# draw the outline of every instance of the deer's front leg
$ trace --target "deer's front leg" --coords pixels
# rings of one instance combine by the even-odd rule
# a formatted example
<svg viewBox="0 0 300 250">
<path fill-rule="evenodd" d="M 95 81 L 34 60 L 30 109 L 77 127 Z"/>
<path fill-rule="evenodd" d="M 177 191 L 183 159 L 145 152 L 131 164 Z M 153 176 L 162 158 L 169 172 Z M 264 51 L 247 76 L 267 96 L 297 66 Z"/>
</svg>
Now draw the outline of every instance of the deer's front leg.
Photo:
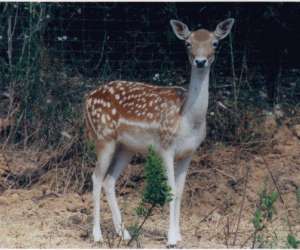
<svg viewBox="0 0 300 250">
<path fill-rule="evenodd" d="M 183 192 L 187 173 L 192 157 L 187 157 L 187 158 L 180 160 L 176 163 L 175 173 L 176 191 L 175 210 L 175 218 L 176 228 L 177 240 L 179 241 L 181 240 L 180 227 L 180 209 L 182 197 Z"/>
<path fill-rule="evenodd" d="M 174 172 L 174 153 L 172 152 L 163 152 L 161 156 L 162 156 L 163 161 L 166 168 L 167 177 L 169 186 L 170 186 L 172 195 L 172 199 L 170 203 L 169 223 L 168 238 L 168 243 L 166 243 L 170 246 L 176 245 L 177 240 L 176 219 L 175 217 L 176 215 L 175 207 L 176 195 L 175 177 Z"/>
</svg>

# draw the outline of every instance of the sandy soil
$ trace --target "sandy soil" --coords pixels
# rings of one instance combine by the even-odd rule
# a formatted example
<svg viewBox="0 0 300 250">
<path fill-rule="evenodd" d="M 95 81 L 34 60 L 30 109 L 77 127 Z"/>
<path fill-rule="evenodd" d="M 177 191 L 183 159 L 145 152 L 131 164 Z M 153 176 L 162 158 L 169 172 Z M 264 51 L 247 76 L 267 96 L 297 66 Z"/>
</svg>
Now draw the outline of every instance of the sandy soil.
<svg viewBox="0 0 300 250">
<path fill-rule="evenodd" d="M 258 194 L 265 185 L 271 190 L 275 190 L 267 165 L 278 184 L 284 203 L 279 200 L 276 204 L 277 213 L 273 222 L 268 225 L 268 232 L 272 235 L 276 234 L 277 240 L 271 239 L 278 246 L 284 247 L 289 229 L 286 219 L 287 215 L 289 219 L 293 233 L 300 239 L 300 205 L 296 198 L 296 191 L 300 186 L 300 143 L 297 126 L 290 127 L 284 124 L 273 130 L 265 144 L 269 146 L 260 148 L 258 152 L 250 151 L 241 146 L 225 146 L 221 144 L 211 145 L 201 150 L 194 158 L 188 176 L 184 195 L 181 224 L 183 240 L 178 246 L 184 248 L 225 248 L 232 245 L 236 234 L 236 240 L 235 245 L 239 247 L 245 243 L 245 247 L 250 247 L 251 241 L 245 242 L 253 232 L 253 227 L 251 221 L 258 199 Z M 126 243 L 121 241 L 113 233 L 113 228 L 110 211 L 105 196 L 103 200 L 102 228 L 105 239 L 104 244 L 96 244 L 92 242 L 91 234 L 92 206 L 91 193 L 80 194 L 73 192 L 55 193 L 46 182 L 36 184 L 29 189 L 6 189 L 0 195 L 0 248 L 88 248 L 111 247 L 126 247 Z M 142 174 L 142 165 L 131 165 L 120 179 L 118 183 L 118 190 L 119 204 L 124 215 L 125 225 L 131 225 L 138 220 L 133 210 L 138 204 L 143 182 L 132 177 Z M 139 242 L 141 247 L 154 248 L 165 248 L 166 234 L 168 210 L 166 206 L 163 210 L 157 209 L 152 217 L 146 222 L 144 232 Z M 17 169 L 32 168 L 34 164 L 27 159 L 16 157 L 7 164 L 4 156 L 0 154 L 0 175 L 8 169 Z M 240 210 L 244 194 L 245 200 L 242 210 L 238 232 L 236 233 Z M 264 125 L 268 131 L 273 126 L 266 120 Z M 246 172 L 249 167 L 247 184 L 245 193 Z"/>
</svg>

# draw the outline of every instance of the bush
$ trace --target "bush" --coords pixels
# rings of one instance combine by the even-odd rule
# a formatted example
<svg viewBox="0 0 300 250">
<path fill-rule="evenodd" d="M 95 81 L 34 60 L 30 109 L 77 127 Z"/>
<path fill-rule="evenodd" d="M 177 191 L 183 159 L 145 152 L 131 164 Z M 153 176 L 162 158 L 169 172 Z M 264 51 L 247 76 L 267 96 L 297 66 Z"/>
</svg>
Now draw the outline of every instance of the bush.
<svg viewBox="0 0 300 250">
<path fill-rule="evenodd" d="M 142 200 L 140 204 L 136 210 L 136 214 L 143 219 L 142 223 L 138 227 L 137 223 L 130 227 L 132 239 L 128 242 L 128 246 L 134 239 L 137 243 L 139 245 L 138 241 L 143 225 L 152 214 L 154 208 L 158 206 L 163 207 L 164 205 L 172 200 L 171 188 L 169 186 L 167 182 L 165 170 L 162 160 L 157 154 L 152 146 L 150 146 L 145 165 L 145 187 L 142 196 Z"/>
</svg>

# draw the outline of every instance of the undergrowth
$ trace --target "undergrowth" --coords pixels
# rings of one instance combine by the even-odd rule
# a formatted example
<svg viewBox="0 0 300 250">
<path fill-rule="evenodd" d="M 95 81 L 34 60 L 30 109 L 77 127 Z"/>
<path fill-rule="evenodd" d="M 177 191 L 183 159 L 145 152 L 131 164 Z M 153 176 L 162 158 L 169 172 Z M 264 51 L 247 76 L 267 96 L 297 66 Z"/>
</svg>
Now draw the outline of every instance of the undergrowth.
<svg viewBox="0 0 300 250">
<path fill-rule="evenodd" d="M 276 205 L 279 197 L 279 193 L 275 191 L 269 192 L 264 188 L 259 195 L 259 200 L 255 211 L 253 215 L 252 222 L 254 229 L 252 240 L 251 248 L 277 248 L 282 247 L 283 242 L 278 231 L 272 225 L 273 221 L 281 218 L 274 218 L 277 214 Z M 290 223 L 288 217 L 284 220 L 289 228 L 289 232 L 286 238 L 285 246 L 288 248 L 299 248 L 300 242 L 292 231 Z"/>
</svg>

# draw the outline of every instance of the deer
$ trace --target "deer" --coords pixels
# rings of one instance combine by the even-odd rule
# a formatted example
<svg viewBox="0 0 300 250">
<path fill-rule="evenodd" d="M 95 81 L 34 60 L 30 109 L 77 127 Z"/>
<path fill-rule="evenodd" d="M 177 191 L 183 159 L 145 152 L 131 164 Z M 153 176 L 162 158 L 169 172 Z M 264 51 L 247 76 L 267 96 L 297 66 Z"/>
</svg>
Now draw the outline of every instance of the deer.
<svg viewBox="0 0 300 250">
<path fill-rule="evenodd" d="M 217 25 L 213 32 L 202 28 L 191 32 L 187 25 L 178 20 L 170 19 L 170 25 L 177 38 L 184 41 L 191 69 L 190 81 L 188 89 L 176 86 L 170 86 L 166 87 L 140 82 L 117 80 L 106 83 L 86 95 L 85 100 L 85 124 L 88 139 L 94 142 L 97 159 L 96 166 L 92 175 L 93 190 L 92 192 L 94 208 L 93 213 L 93 237 L 95 242 L 102 242 L 103 238 L 100 226 L 100 194 L 103 186 L 112 214 L 112 219 L 116 232 L 125 240 L 131 240 L 130 234 L 125 228 L 117 201 L 115 186 L 117 180 L 135 153 L 146 154 L 149 146 L 152 145 L 162 159 L 166 172 L 167 182 L 171 189 L 172 199 L 169 203 L 169 222 L 167 246 L 175 246 L 182 239 L 180 229 L 180 211 L 182 196 L 188 169 L 193 155 L 206 137 L 206 118 L 209 96 L 209 83 L 210 69 L 215 57 L 215 53 L 219 43 L 223 39 L 230 33 L 234 22 L 234 18 L 228 18 Z"/>
</svg>

